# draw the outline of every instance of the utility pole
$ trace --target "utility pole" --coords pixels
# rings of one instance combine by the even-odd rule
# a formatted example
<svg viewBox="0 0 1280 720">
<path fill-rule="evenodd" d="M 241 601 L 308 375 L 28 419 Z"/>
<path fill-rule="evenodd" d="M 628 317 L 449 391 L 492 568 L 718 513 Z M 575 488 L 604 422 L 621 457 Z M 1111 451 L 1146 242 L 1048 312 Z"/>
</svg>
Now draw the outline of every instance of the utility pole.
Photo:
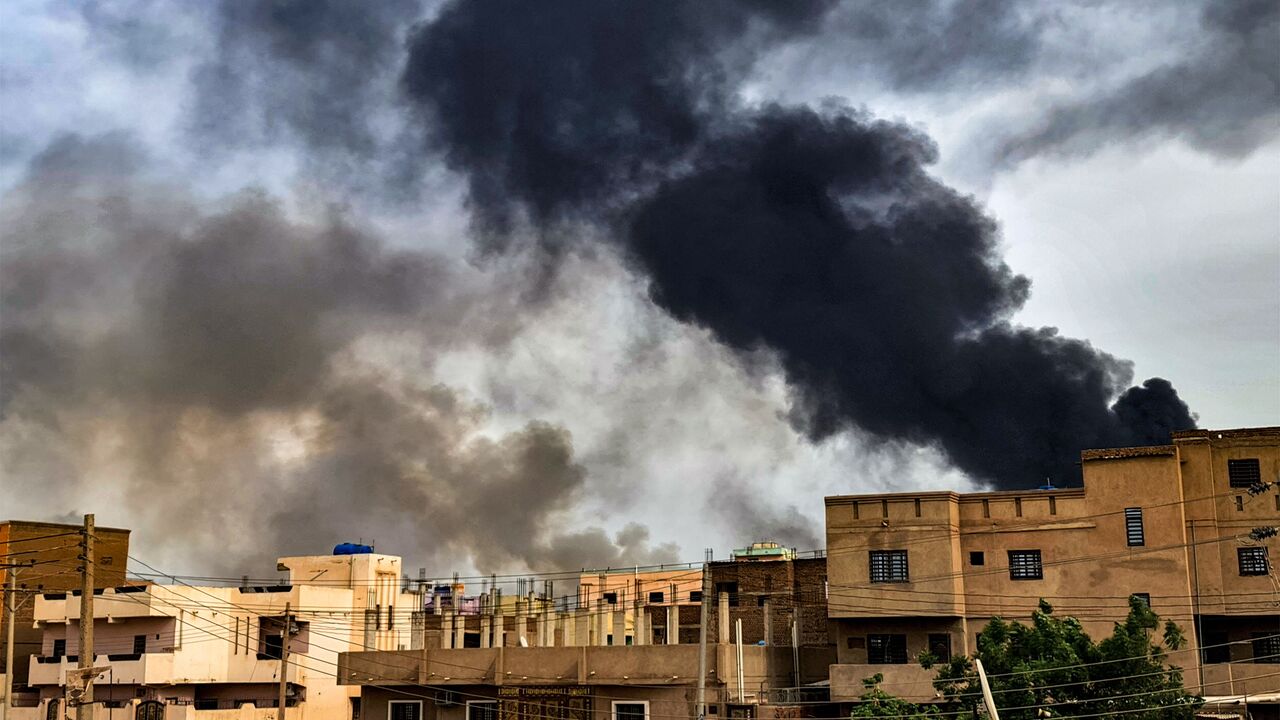
<svg viewBox="0 0 1280 720">
<path fill-rule="evenodd" d="M 81 562 L 81 577 L 82 581 L 80 611 L 79 634 L 78 667 L 81 672 L 83 685 L 83 692 L 76 706 L 76 720 L 93 720 L 94 696 L 91 671 L 94 665 L 94 614 L 93 610 L 95 557 L 94 550 L 94 514 L 85 514 L 84 518 Z"/>
<path fill-rule="evenodd" d="M 278 715 L 277 720 L 285 720 L 287 685 L 287 674 L 292 623 L 290 616 L 292 603 L 286 602 L 282 628 L 281 659 L 278 698 Z"/>
<path fill-rule="evenodd" d="M 999 720 L 999 716 L 982 662 L 980 659 L 975 658 L 975 664 L 979 679 L 983 697 L 983 702 L 987 710 L 988 715 L 991 720 Z"/>
<path fill-rule="evenodd" d="M 699 644 L 699 663 L 697 691 L 697 720 L 705 720 L 706 714 L 707 639 L 708 607 L 710 595 L 708 588 L 709 577 L 708 564 L 704 562 L 702 574 L 702 600 L 700 613 Z"/>
<path fill-rule="evenodd" d="M 15 639 L 14 631 L 17 606 L 16 599 L 16 566 L 7 567 L 8 578 L 5 609 L 6 631 L 5 674 L 3 686 L 3 714 L 0 720 L 9 720 L 12 703 L 12 685 L 14 654 L 13 650 Z"/>
</svg>

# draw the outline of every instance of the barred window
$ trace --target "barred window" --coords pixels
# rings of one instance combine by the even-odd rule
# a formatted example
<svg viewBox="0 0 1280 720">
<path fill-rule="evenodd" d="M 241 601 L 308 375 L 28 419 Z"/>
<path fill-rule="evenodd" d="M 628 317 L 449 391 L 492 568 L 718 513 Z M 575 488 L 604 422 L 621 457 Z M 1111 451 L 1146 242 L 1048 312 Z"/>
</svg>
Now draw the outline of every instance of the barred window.
<svg viewBox="0 0 1280 720">
<path fill-rule="evenodd" d="M 1128 546 L 1141 546 L 1145 545 L 1145 540 L 1142 509 L 1138 506 L 1124 509 L 1127 542 Z"/>
<path fill-rule="evenodd" d="M 869 557 L 870 583 L 888 583 L 905 582 L 909 581 L 908 554 L 906 550 L 872 550 Z"/>
<path fill-rule="evenodd" d="M 1273 632 L 1256 632 L 1251 634 L 1252 638 L 1253 663 L 1280 664 L 1280 634 Z"/>
<path fill-rule="evenodd" d="M 1261 481 L 1260 463 L 1258 458 L 1228 460 L 1228 468 L 1229 486 L 1233 488 L 1247 488 Z"/>
<path fill-rule="evenodd" d="M 1239 570 L 1240 576 L 1248 576 L 1267 575 L 1269 571 L 1267 548 L 1263 546 L 1237 547 Z"/>
<path fill-rule="evenodd" d="M 906 634 L 873 634 L 867 636 L 868 664 L 907 664 Z"/>
<path fill-rule="evenodd" d="M 1008 551 L 1010 578 L 1016 580 L 1034 580 L 1043 578 L 1043 572 L 1040 550 L 1012 550 Z"/>
<path fill-rule="evenodd" d="M 1130 598 L 1135 598 L 1147 608 L 1150 609 L 1151 605 L 1151 597 L 1149 593 L 1132 593 Z"/>
</svg>

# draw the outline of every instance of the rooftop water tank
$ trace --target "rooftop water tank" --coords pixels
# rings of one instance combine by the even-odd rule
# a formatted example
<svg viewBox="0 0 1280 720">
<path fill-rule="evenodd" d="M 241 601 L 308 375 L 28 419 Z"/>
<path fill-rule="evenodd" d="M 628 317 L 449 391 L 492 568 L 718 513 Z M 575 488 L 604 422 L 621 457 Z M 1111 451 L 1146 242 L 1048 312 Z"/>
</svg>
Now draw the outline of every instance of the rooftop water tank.
<svg viewBox="0 0 1280 720">
<path fill-rule="evenodd" d="M 368 554 L 375 552 L 371 546 L 357 543 L 344 542 L 334 546 L 333 555 L 345 555 Z"/>
</svg>

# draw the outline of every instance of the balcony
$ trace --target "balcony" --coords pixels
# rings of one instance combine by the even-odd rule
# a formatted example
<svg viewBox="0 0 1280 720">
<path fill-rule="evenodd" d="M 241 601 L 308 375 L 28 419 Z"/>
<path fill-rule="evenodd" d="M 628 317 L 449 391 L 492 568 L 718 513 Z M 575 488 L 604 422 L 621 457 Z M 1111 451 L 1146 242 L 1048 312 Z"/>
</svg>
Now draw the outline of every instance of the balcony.
<svg viewBox="0 0 1280 720">
<path fill-rule="evenodd" d="M 212 682 L 251 683 L 277 682 L 279 678 L 280 659 L 259 659 L 256 654 L 250 655 L 241 654 L 228 657 L 224 673 L 215 673 L 216 668 L 204 670 L 194 667 L 189 670 L 192 677 L 203 677 L 207 674 Z M 297 684 L 305 684 L 306 679 L 303 664 L 316 665 L 305 656 L 291 656 L 288 671 L 288 681 Z"/>
<path fill-rule="evenodd" d="M 149 586 L 127 586 L 116 588 L 109 588 L 95 592 L 94 611 L 95 619 L 113 620 L 117 619 L 147 617 L 161 617 L 172 615 L 172 607 L 166 611 L 163 602 L 157 603 L 149 591 Z M 34 620 L 38 623 L 65 623 L 79 618 L 80 608 L 80 594 L 69 593 L 46 593 L 37 596 L 34 611 Z"/>
<path fill-rule="evenodd" d="M 1204 664 L 1203 669 L 1205 685 L 1203 695 L 1208 696 L 1216 696 L 1275 693 L 1280 684 L 1280 663 L 1266 663 L 1234 662 L 1230 663 Z M 1189 687 L 1195 684 L 1196 679 L 1193 673 L 1186 673 L 1184 680 Z"/>
<path fill-rule="evenodd" d="M 865 691 L 863 680 L 878 673 L 884 676 L 880 688 L 890 694 L 914 702 L 925 702 L 935 699 L 935 690 L 932 683 L 936 671 L 924 669 L 917 664 L 838 664 L 829 666 L 831 701 L 844 702 L 857 700 Z"/>
<path fill-rule="evenodd" d="M 94 665 L 100 667 L 110 667 L 109 673 L 102 680 L 114 684 L 141 684 L 168 683 L 173 681 L 174 655 L 167 653 L 151 653 L 147 654 L 116 656 L 96 655 Z M 67 672 L 77 667 L 77 662 L 64 657 L 56 659 L 34 656 L 30 660 L 29 683 L 33 685 L 63 685 Z"/>
</svg>

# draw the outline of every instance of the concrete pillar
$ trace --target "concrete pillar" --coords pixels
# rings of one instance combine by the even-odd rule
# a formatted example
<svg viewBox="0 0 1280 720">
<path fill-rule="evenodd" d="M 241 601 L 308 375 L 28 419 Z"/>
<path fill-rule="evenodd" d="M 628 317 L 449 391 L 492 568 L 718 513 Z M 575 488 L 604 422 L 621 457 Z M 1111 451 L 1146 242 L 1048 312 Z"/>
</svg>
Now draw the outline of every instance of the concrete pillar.
<svg viewBox="0 0 1280 720">
<path fill-rule="evenodd" d="M 480 648 L 491 648 L 492 615 L 483 613 L 480 617 Z"/>
<path fill-rule="evenodd" d="M 730 644 L 729 596 L 727 592 L 720 592 L 718 598 L 718 609 L 717 613 L 718 625 L 718 642 L 721 644 Z"/>
<path fill-rule="evenodd" d="M 634 626 L 635 645 L 651 645 L 651 640 L 649 637 L 649 619 L 646 606 L 640 605 L 635 615 Z"/>
<path fill-rule="evenodd" d="M 679 644 L 679 605 L 673 604 L 666 607 L 666 643 L 672 645 Z"/>
<path fill-rule="evenodd" d="M 763 601 L 762 607 L 763 617 L 763 637 L 765 644 L 770 646 L 774 645 L 772 629 L 772 621 L 771 604 L 770 599 L 766 596 Z"/>
<path fill-rule="evenodd" d="M 493 632 L 492 647 L 503 647 L 505 644 L 504 617 L 500 611 L 492 618 Z"/>
<path fill-rule="evenodd" d="M 575 610 L 572 620 L 574 627 L 574 634 L 575 644 L 581 646 L 590 646 L 592 642 L 591 620 L 590 609 L 579 608 Z"/>
<path fill-rule="evenodd" d="M 596 637 L 594 644 L 598 646 L 604 646 L 608 644 L 609 627 L 611 614 L 608 606 L 602 599 L 597 602 L 597 609 L 593 616 Z"/>
<path fill-rule="evenodd" d="M 516 599 L 516 610 L 514 620 L 514 645 L 518 647 L 521 643 L 520 639 L 525 637 L 525 643 L 529 645 L 527 634 L 527 601 L 523 599 Z"/>
<path fill-rule="evenodd" d="M 615 610 L 612 615 L 612 629 L 613 645 L 617 646 L 621 646 L 625 645 L 626 631 L 626 610 Z"/>
<path fill-rule="evenodd" d="M 454 633 L 454 615 L 452 610 L 442 613 L 441 626 L 441 649 L 449 649 L 453 647 Z"/>
<path fill-rule="evenodd" d="M 455 635 L 453 647 L 457 648 L 461 648 L 465 647 L 466 617 L 459 612 L 455 612 Z"/>
</svg>

